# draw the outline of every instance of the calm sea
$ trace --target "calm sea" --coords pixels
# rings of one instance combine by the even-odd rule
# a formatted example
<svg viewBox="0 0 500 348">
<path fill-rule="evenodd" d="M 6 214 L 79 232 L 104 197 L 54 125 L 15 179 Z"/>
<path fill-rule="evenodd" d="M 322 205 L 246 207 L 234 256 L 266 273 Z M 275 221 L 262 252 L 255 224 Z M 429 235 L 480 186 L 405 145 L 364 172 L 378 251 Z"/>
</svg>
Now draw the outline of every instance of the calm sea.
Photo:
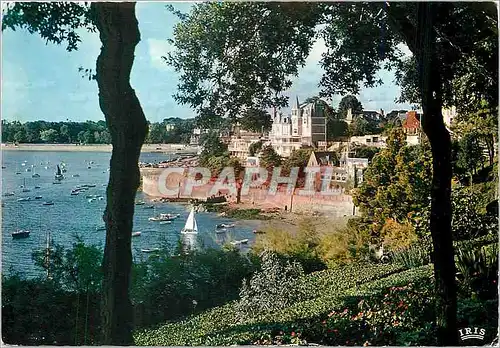
<svg viewBox="0 0 500 348">
<path fill-rule="evenodd" d="M 42 274 L 42 270 L 35 267 L 31 257 L 33 250 L 45 248 L 47 235 L 50 231 L 52 241 L 71 248 L 77 234 L 88 244 L 104 247 L 105 239 L 105 231 L 97 231 L 96 228 L 104 225 L 102 216 L 106 203 L 105 199 L 90 202 L 86 195 L 100 195 L 104 197 L 109 174 L 108 170 L 111 153 L 98 152 L 51 152 L 29 151 L 2 151 L 2 158 L 2 205 L 2 271 L 4 275 L 12 271 L 20 272 L 26 276 L 34 276 Z M 154 205 L 155 209 L 145 209 L 145 205 L 135 207 L 134 222 L 134 231 L 142 231 L 141 236 L 132 238 L 132 247 L 135 262 L 145 258 L 150 254 L 141 253 L 140 249 L 171 247 L 176 245 L 190 209 L 188 205 L 165 203 L 153 203 L 150 198 L 138 191 L 137 200 L 144 200 L 147 205 Z M 234 221 L 218 217 L 212 213 L 197 213 L 196 218 L 199 230 L 198 238 L 201 245 L 207 247 L 217 247 L 226 239 L 253 239 L 252 231 L 256 226 L 255 222 Z M 157 222 L 150 222 L 147 218 L 160 213 L 177 213 L 182 215 L 170 224 L 161 225 Z M 53 185 L 56 165 L 63 162 L 66 164 L 67 171 L 60 185 Z M 140 162 L 156 162 L 168 159 L 169 155 L 153 153 L 141 154 Z M 225 235 L 215 234 L 215 225 L 220 223 L 235 223 L 236 227 Z M 23 239 L 13 239 L 10 233 L 18 229 L 25 229 L 31 231 L 30 237 Z M 91 184 L 96 186 L 76 196 L 70 195 L 72 189 L 82 184 Z M 17 200 L 23 197 L 30 197 L 31 201 L 21 202 Z M 49 206 L 41 205 L 46 201 L 53 201 L 55 205 Z M 25 185 L 31 192 L 22 192 L 21 185 Z M 14 192 L 15 196 L 3 197 L 6 192 Z M 40 174 L 39 178 L 32 178 L 33 173 Z M 42 199 L 34 200 L 35 196 L 42 196 Z"/>
</svg>

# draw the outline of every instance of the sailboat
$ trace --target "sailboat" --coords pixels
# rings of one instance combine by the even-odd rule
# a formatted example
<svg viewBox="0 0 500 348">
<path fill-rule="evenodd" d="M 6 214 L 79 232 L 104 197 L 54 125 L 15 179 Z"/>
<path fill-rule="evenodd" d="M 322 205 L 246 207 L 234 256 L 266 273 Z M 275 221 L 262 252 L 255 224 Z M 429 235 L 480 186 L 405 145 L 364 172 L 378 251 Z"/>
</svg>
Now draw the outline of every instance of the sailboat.
<svg viewBox="0 0 500 348">
<path fill-rule="evenodd" d="M 21 184 L 22 189 L 23 187 L 22 192 L 30 192 L 30 188 L 29 190 L 26 186 L 26 178 L 24 178 L 24 181 L 22 186 Z"/>
<path fill-rule="evenodd" d="M 198 229 L 197 224 L 195 217 L 195 211 L 193 206 L 189 215 L 185 225 L 183 229 L 181 230 L 181 234 L 196 234 L 198 233 Z"/>
<path fill-rule="evenodd" d="M 55 179 L 58 180 L 62 180 L 64 177 L 62 173 L 59 165 L 57 165 L 57 170 L 55 175 Z"/>
</svg>

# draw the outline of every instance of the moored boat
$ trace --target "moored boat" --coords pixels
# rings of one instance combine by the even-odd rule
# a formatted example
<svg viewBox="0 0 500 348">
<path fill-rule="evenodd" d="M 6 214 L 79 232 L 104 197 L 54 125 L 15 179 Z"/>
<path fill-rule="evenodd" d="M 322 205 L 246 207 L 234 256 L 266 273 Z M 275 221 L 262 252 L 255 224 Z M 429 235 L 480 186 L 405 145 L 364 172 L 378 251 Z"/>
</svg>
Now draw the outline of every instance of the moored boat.
<svg viewBox="0 0 500 348">
<path fill-rule="evenodd" d="M 149 249 L 141 249 L 141 252 L 147 253 L 158 252 L 161 250 L 158 248 L 151 248 Z"/>
<path fill-rule="evenodd" d="M 18 230 L 16 231 L 11 233 L 12 237 L 15 239 L 17 239 L 29 237 L 30 233 L 30 231 L 26 230 Z"/>
<path fill-rule="evenodd" d="M 235 246 L 243 244 L 247 244 L 248 243 L 248 239 L 241 239 L 243 240 L 238 240 L 230 242 L 230 245 L 231 243 L 234 247 Z"/>
<path fill-rule="evenodd" d="M 139 231 L 135 232 L 132 232 L 132 237 L 136 237 L 141 235 L 141 232 Z"/>
<path fill-rule="evenodd" d="M 235 224 L 227 224 L 221 223 L 223 224 L 217 224 L 216 227 L 218 229 L 228 228 L 232 228 L 235 227 Z"/>
<path fill-rule="evenodd" d="M 24 198 L 19 198 L 18 201 L 20 202 L 29 201 L 32 199 L 29 197 L 22 197 Z"/>
<path fill-rule="evenodd" d="M 195 217 L 195 212 L 194 207 L 193 207 L 186 221 L 185 227 L 181 230 L 181 234 L 196 234 L 198 233 L 198 229 L 197 224 Z"/>
<path fill-rule="evenodd" d="M 62 173 L 61 169 L 59 165 L 57 165 L 57 171 L 56 169 L 55 179 L 58 180 L 62 180 L 64 177 Z"/>
<path fill-rule="evenodd" d="M 42 204 L 45 206 L 50 206 L 54 205 L 54 202 L 50 201 L 47 201 Z"/>
</svg>

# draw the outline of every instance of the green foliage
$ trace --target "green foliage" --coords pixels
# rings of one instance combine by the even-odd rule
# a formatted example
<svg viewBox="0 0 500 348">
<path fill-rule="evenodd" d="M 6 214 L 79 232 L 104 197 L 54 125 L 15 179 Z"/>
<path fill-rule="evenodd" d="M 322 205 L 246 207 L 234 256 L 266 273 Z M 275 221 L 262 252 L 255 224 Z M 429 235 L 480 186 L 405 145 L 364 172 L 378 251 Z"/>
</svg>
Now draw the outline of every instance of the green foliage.
<svg viewBox="0 0 500 348">
<path fill-rule="evenodd" d="M 362 226 L 355 226 L 351 224 L 345 227 L 333 229 L 322 235 L 318 247 L 318 252 L 322 259 L 329 267 L 333 267 L 337 265 L 343 265 L 354 261 L 369 260 L 371 256 L 370 248 L 369 247 L 372 239 L 369 232 Z"/>
<path fill-rule="evenodd" d="M 359 296 L 377 294 L 387 288 L 425 281 L 429 282 L 432 275 L 432 269 L 427 267 L 396 273 L 401 268 L 391 265 L 374 265 L 359 263 L 324 271 L 312 273 L 304 278 L 305 283 L 299 282 L 294 283 L 298 287 L 307 287 L 310 298 L 304 301 L 294 303 L 286 308 L 270 313 L 263 313 L 253 318 L 247 317 L 244 322 L 238 322 L 234 304 L 230 303 L 175 323 L 167 323 L 157 328 L 135 332 L 135 345 L 234 345 L 290 343 L 304 343 L 304 341 L 322 344 L 325 338 L 325 331 L 322 323 L 332 311 L 344 310 L 349 303 L 354 303 L 347 296 Z"/>
<path fill-rule="evenodd" d="M 179 103 L 188 105 L 195 109 L 200 117 L 218 123 L 216 115 L 225 115 L 234 120 L 239 116 L 239 112 L 247 108 L 265 109 L 275 106 L 285 106 L 288 99 L 280 94 L 291 86 L 291 77 L 297 74 L 299 65 L 303 64 L 309 53 L 311 40 L 314 36 L 317 19 L 314 5 L 304 4 L 291 6 L 287 4 L 275 3 L 204 3 L 195 5 L 190 14 L 184 17 L 174 28 L 174 49 L 165 59 L 180 75 L 178 92 L 174 97 Z M 260 23 L 256 28 L 255 23 Z"/>
<path fill-rule="evenodd" d="M 63 289 L 55 282 L 43 279 L 23 279 L 18 275 L 13 275 L 8 277 L 2 276 L 2 338 L 5 343 L 15 345 L 98 345 L 100 334 L 100 309 L 101 293 L 97 291 L 68 291 Z"/>
<path fill-rule="evenodd" d="M 380 150 L 380 149 L 381 148 L 364 145 L 359 145 L 361 146 L 356 147 L 353 149 L 355 153 L 355 157 L 360 158 L 366 158 L 371 162 L 373 158 Z"/>
<path fill-rule="evenodd" d="M 453 211 L 452 228 L 453 235 L 455 240 L 470 240 L 489 233 L 496 233 L 498 230 L 498 216 L 490 216 L 480 211 L 485 209 L 481 206 L 480 195 L 475 192 L 471 189 L 466 187 L 456 187 L 452 192 L 452 207 Z"/>
<path fill-rule="evenodd" d="M 476 108 L 471 110 L 469 106 L 464 109 L 469 109 L 468 111 L 460 111 L 452 124 L 452 129 L 458 137 L 471 136 L 474 138 L 483 146 L 488 150 L 489 163 L 492 165 L 494 161 L 495 149 L 495 139 L 497 139 L 498 131 L 498 108 L 494 105 L 490 106 L 485 100 L 481 100 L 480 104 Z M 460 108 L 463 110 L 464 107 Z"/>
<path fill-rule="evenodd" d="M 461 138 L 458 142 L 457 147 L 458 152 L 456 155 L 455 169 L 455 173 L 459 175 L 466 175 L 472 179 L 473 174 L 475 174 L 479 166 L 480 166 L 484 163 L 483 152 L 478 140 L 478 137 L 473 134 L 469 133 Z"/>
<path fill-rule="evenodd" d="M 395 221 L 391 219 L 388 219 L 382 229 L 380 234 L 384 245 L 389 251 L 395 251 L 408 248 L 411 245 L 417 241 L 418 237 L 415 232 L 415 229 L 411 225 L 407 224 L 402 224 Z"/>
<path fill-rule="evenodd" d="M 415 284 L 411 283 L 403 286 L 393 286 L 376 295 L 350 298 L 346 303 L 346 309 L 332 311 L 322 323 L 325 337 L 322 343 L 330 346 L 339 345 L 398 345 L 435 344 L 435 334 L 434 327 L 431 323 L 435 315 L 432 285 L 427 282 L 420 282 Z"/>
<path fill-rule="evenodd" d="M 261 150 L 263 145 L 263 141 L 261 140 L 258 141 L 250 144 L 249 149 L 249 154 L 250 156 L 254 156 Z"/>
<path fill-rule="evenodd" d="M 270 250 L 290 259 L 299 261 L 307 273 L 323 269 L 327 265 L 331 267 L 347 264 L 354 261 L 365 261 L 370 259 L 371 255 L 370 248 L 371 237 L 366 228 L 359 226 L 349 226 L 343 227 L 330 225 L 331 221 L 315 220 L 308 218 L 299 221 L 297 232 L 276 227 L 272 225 L 264 229 L 265 233 L 257 236 L 252 249 L 258 253 L 266 250 Z"/>
<path fill-rule="evenodd" d="M 458 327 L 462 328 L 469 327 L 480 327 L 485 329 L 486 333 L 483 342 L 492 342 L 498 334 L 498 297 L 490 300 L 483 300 L 475 298 L 463 298 L 459 299 L 457 309 L 457 319 Z"/>
<path fill-rule="evenodd" d="M 6 142 L 29 143 L 53 142 L 64 143 L 77 143 L 77 142 L 89 144 L 93 143 L 108 144 L 112 141 L 105 122 L 101 121 L 96 122 L 92 121 L 80 122 L 58 122 L 36 121 L 21 123 L 17 121 L 10 121 L 2 120 L 2 141 Z"/>
<path fill-rule="evenodd" d="M 355 96 L 351 95 L 347 95 L 343 97 L 339 103 L 337 111 L 340 119 L 344 119 L 347 117 L 348 109 L 351 109 L 352 115 L 357 115 L 362 113 L 363 109 L 363 107 L 361 103 Z"/>
<path fill-rule="evenodd" d="M 298 231 L 295 233 L 272 225 L 263 229 L 265 233 L 257 236 L 252 248 L 253 252 L 258 254 L 265 251 L 271 251 L 289 260 L 293 260 L 299 262 L 306 273 L 308 273 L 324 269 L 326 265 L 322 259 L 319 251 L 319 247 L 321 239 L 321 235 L 317 227 L 313 225 L 312 219 L 304 219 L 299 222 Z"/>
<path fill-rule="evenodd" d="M 415 244 L 405 249 L 394 251 L 390 253 L 390 258 L 393 263 L 401 265 L 407 268 L 414 268 L 423 266 L 431 263 L 431 246 L 425 245 L 420 244 Z"/>
<path fill-rule="evenodd" d="M 2 279 L 2 311 L 3 337 L 8 343 L 34 345 L 38 344 L 53 345 L 96 344 L 100 333 L 101 269 L 102 251 L 95 247 L 84 245 L 79 239 L 70 250 L 55 244 L 50 253 L 50 279 L 43 278 L 26 280 L 15 274 Z M 243 278 L 248 277 L 256 270 L 259 261 L 233 250 L 216 250 L 210 249 L 187 255 L 171 256 L 163 253 L 133 265 L 130 293 L 134 308 L 135 325 L 139 327 L 156 324 L 168 320 L 175 320 L 237 299 Z M 46 267 L 45 252 L 39 250 L 34 256 L 37 266 Z"/>
<path fill-rule="evenodd" d="M 49 129 L 40 132 L 40 139 L 45 142 L 49 143 L 53 143 L 57 141 L 59 137 L 59 136 L 58 132 L 54 129 Z"/>
<path fill-rule="evenodd" d="M 47 42 L 58 44 L 66 42 L 68 51 L 76 50 L 81 39 L 77 29 L 84 28 L 90 31 L 95 31 L 95 29 L 90 11 L 89 3 L 78 2 L 70 3 L 59 2 L 47 3 L 21 3 L 15 2 L 6 7 L 7 11 L 2 8 L 2 31 L 8 28 L 15 31 L 18 28 L 25 29 L 30 33 L 37 33 Z"/>
<path fill-rule="evenodd" d="M 244 321 L 247 317 L 254 317 L 259 314 L 266 313 L 270 313 L 287 307 L 296 302 L 303 300 L 307 294 L 306 288 L 304 288 L 299 285 L 304 274 L 302 267 L 296 262 L 280 261 L 277 255 L 266 250 L 261 256 L 261 270 L 253 274 L 249 281 L 244 280 L 240 293 L 240 300 L 235 304 L 240 321 Z"/>
<path fill-rule="evenodd" d="M 476 297 L 482 299 L 489 299 L 498 298 L 498 244 L 495 243 L 478 248 L 471 248 L 466 244 L 457 248 L 456 253 L 457 280 L 461 291 L 467 296 Z"/>
<path fill-rule="evenodd" d="M 222 142 L 217 132 L 214 131 L 203 135 L 200 141 L 203 149 L 199 157 L 199 162 L 201 166 L 207 167 L 214 171 L 220 170 L 226 166 L 229 159 L 229 154 L 227 151 L 227 145 Z"/>
<path fill-rule="evenodd" d="M 166 255 L 160 255 L 156 258 L 150 258 L 146 261 L 134 265 L 132 278 L 131 297 L 136 313 L 136 326 L 146 326 L 159 323 L 168 320 L 176 319 L 237 299 L 240 285 L 244 277 L 249 277 L 255 268 L 254 263 L 236 250 L 217 250 L 209 249 L 192 254 L 173 257 Z"/>
<path fill-rule="evenodd" d="M 389 135 L 386 147 L 373 157 L 372 161 L 364 174 L 364 181 L 354 192 L 353 197 L 354 203 L 359 206 L 366 219 L 374 223 L 371 228 L 373 233 L 378 234 L 388 219 L 392 219 L 400 223 L 411 222 L 416 227 L 413 221 L 414 215 L 430 205 L 431 164 L 430 151 L 426 144 L 415 146 L 408 146 L 403 131 L 399 129 L 393 129 Z M 417 234 L 422 235 L 429 231 L 416 229 Z"/>
<path fill-rule="evenodd" d="M 275 167 L 281 166 L 282 162 L 282 161 L 281 157 L 277 154 L 271 145 L 268 145 L 263 148 L 260 154 L 260 166 L 269 169 L 267 170 L 271 170 Z"/>
<path fill-rule="evenodd" d="M 271 129 L 272 125 L 272 120 L 270 114 L 264 110 L 252 108 L 249 109 L 244 111 L 241 117 L 238 121 L 242 129 L 258 133 L 259 132 L 263 132 L 261 133 L 267 132 Z"/>
<path fill-rule="evenodd" d="M 327 140 L 334 140 L 340 137 L 345 137 L 349 135 L 349 127 L 347 123 L 345 121 L 336 119 L 328 119 L 327 122 Z"/>
<path fill-rule="evenodd" d="M 35 250 L 32 255 L 33 260 L 36 266 L 43 268 L 46 274 L 57 284 L 66 290 L 73 291 L 92 291 L 97 292 L 101 289 L 102 274 L 101 265 L 103 251 L 98 247 L 91 245 L 86 245 L 78 236 L 71 249 L 65 249 L 62 245 L 52 242 L 48 253 L 47 249 Z"/>
</svg>

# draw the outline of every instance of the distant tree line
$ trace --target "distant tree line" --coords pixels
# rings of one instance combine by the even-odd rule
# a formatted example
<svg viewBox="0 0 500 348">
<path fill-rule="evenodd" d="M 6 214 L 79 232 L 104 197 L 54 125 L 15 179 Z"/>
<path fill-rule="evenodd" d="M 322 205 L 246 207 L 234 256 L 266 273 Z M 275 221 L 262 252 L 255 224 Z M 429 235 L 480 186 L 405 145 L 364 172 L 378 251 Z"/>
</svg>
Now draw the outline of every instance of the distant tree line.
<svg viewBox="0 0 500 348">
<path fill-rule="evenodd" d="M 10 121 L 2 120 L 2 142 L 29 143 L 69 143 L 102 144 L 109 144 L 111 141 L 111 137 L 104 120 L 100 121 L 73 122 L 69 121 L 65 122 L 58 122 L 36 121 L 22 123 L 18 121 Z"/>
<path fill-rule="evenodd" d="M 181 143 L 188 144 L 194 128 L 196 127 L 194 119 L 168 118 L 158 123 L 150 123 L 148 136 L 146 138 L 145 142 L 150 144 L 169 143 Z"/>
<path fill-rule="evenodd" d="M 73 122 L 69 121 L 63 122 L 34 121 L 22 123 L 18 121 L 10 121 L 2 120 L 2 142 L 7 143 L 51 143 L 74 144 L 111 144 L 111 137 L 104 120 L 99 121 Z M 146 143 L 188 143 L 194 127 L 194 119 L 169 118 L 157 123 L 150 123 L 149 128 L 149 133 L 146 139 Z"/>
</svg>

